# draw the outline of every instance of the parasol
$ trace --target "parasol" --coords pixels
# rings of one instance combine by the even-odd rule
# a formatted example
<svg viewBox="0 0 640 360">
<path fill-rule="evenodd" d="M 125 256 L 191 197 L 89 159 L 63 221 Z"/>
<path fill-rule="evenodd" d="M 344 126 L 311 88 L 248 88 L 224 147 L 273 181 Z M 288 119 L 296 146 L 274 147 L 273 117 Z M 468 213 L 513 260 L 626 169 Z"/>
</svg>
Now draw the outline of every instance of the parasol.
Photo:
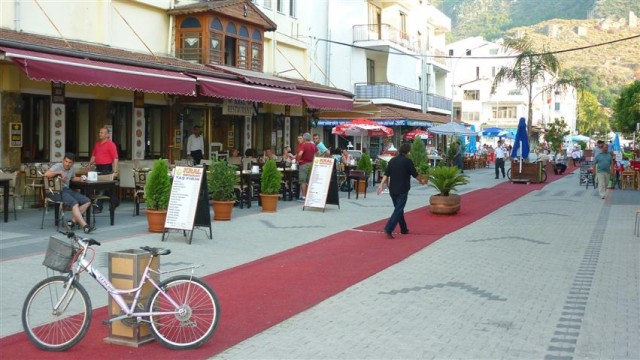
<svg viewBox="0 0 640 360">
<path fill-rule="evenodd" d="M 514 143 L 511 154 L 511 158 L 520 157 L 519 166 L 519 173 L 522 173 L 522 167 L 523 159 L 529 157 L 529 151 L 530 151 L 528 138 L 526 121 L 523 116 L 519 121 Z"/>
<path fill-rule="evenodd" d="M 412 140 L 415 138 L 426 139 L 433 138 L 433 135 L 428 132 L 429 131 L 418 129 L 414 129 L 404 134 L 403 137 L 405 139 Z"/>
</svg>

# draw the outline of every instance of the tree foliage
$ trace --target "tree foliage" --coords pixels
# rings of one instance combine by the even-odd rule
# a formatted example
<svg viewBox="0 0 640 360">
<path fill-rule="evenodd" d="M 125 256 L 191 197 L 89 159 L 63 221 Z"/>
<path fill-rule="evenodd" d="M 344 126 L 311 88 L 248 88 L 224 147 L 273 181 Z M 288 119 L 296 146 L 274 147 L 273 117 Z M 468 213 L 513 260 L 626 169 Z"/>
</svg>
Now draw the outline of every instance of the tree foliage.
<svg viewBox="0 0 640 360">
<path fill-rule="evenodd" d="M 551 149 L 557 153 L 561 151 L 565 136 L 569 134 L 568 126 L 567 125 L 563 118 L 555 118 L 554 121 L 548 124 L 544 135 L 544 139 L 547 143 Z"/>
<path fill-rule="evenodd" d="M 640 81 L 637 80 L 621 90 L 620 96 L 613 107 L 614 113 L 614 121 L 613 123 L 615 130 L 625 133 L 633 133 L 636 128 L 636 124 L 640 122 Z"/>
<path fill-rule="evenodd" d="M 605 134 L 609 132 L 609 118 L 605 113 L 603 107 L 599 102 L 595 95 L 589 91 L 584 91 L 579 95 L 578 114 L 576 127 L 580 134 L 584 134 L 591 137 L 594 134 Z"/>
</svg>

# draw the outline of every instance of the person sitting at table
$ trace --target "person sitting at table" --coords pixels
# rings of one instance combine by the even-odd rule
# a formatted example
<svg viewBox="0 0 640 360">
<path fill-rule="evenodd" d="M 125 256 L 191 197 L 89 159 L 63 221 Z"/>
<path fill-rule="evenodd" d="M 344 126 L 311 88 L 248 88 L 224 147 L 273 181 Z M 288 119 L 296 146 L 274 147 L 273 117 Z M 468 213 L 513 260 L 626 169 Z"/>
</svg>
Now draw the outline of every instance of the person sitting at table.
<svg viewBox="0 0 640 360">
<path fill-rule="evenodd" d="M 287 167 L 291 165 L 292 160 L 295 159 L 295 155 L 291 153 L 291 148 L 290 146 L 286 146 L 283 151 L 282 157 L 282 161 L 286 163 L 285 164 Z"/>
<path fill-rule="evenodd" d="M 228 159 L 228 163 L 231 164 L 236 165 L 241 167 L 242 165 L 242 157 L 241 157 L 238 149 L 234 148 L 233 148 L 229 151 L 230 155 Z"/>
<path fill-rule="evenodd" d="M 80 225 L 87 234 L 94 230 L 94 227 L 88 226 L 83 216 L 91 204 L 90 199 L 78 192 L 74 191 L 70 188 L 70 181 L 86 181 L 86 178 L 75 176 L 75 170 L 73 165 L 75 160 L 75 155 L 72 153 L 65 153 L 62 163 L 55 164 L 46 171 L 44 175 L 46 177 L 60 177 L 62 184 L 62 190 L 61 194 L 64 205 L 71 209 L 73 223 Z"/>
<path fill-rule="evenodd" d="M 272 151 L 270 148 L 264 150 L 262 157 L 260 157 L 259 162 L 263 164 L 266 163 L 267 160 L 276 160 L 276 156 Z"/>
<path fill-rule="evenodd" d="M 561 152 L 556 153 L 555 162 L 555 173 L 558 174 L 563 174 L 567 168 L 567 166 L 565 162 L 565 160 Z"/>
<path fill-rule="evenodd" d="M 354 160 L 353 156 L 349 153 L 347 149 L 342 149 L 341 163 L 345 165 L 345 167 L 352 165 L 352 163 Z"/>
</svg>

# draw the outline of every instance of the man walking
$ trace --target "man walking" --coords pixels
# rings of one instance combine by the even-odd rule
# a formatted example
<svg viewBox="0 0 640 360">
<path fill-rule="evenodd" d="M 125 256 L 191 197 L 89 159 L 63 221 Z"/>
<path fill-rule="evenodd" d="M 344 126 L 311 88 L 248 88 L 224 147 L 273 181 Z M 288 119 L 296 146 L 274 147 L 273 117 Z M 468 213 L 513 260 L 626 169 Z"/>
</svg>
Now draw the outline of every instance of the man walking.
<svg viewBox="0 0 640 360">
<path fill-rule="evenodd" d="M 495 156 L 495 179 L 499 179 L 499 170 L 501 170 L 502 176 L 504 179 L 505 177 L 505 161 L 506 155 L 507 153 L 502 141 L 500 140 L 494 152 Z"/>
<path fill-rule="evenodd" d="M 305 200 L 308 187 L 310 169 L 313 164 L 314 156 L 318 150 L 312 140 L 311 134 L 305 132 L 302 136 L 302 140 L 298 137 L 299 144 L 297 149 L 296 158 L 299 165 L 299 179 L 301 194 L 301 199 Z"/>
<path fill-rule="evenodd" d="M 95 170 L 102 174 L 114 174 L 114 178 L 117 177 L 118 171 L 118 153 L 116 145 L 111 140 L 109 131 L 106 127 L 102 127 L 99 131 L 99 139 L 94 146 L 93 152 L 89 162 L 89 166 L 95 164 Z M 93 211 L 96 213 L 102 213 L 103 203 L 101 199 L 96 202 L 97 208 Z M 107 192 L 103 192 L 101 193 L 108 196 L 112 195 Z"/>
<path fill-rule="evenodd" d="M 596 175 L 598 183 L 598 190 L 601 197 L 603 200 L 606 196 L 606 191 L 610 180 L 610 176 L 614 171 L 613 160 L 611 155 L 608 151 L 608 144 L 603 144 L 601 148 L 601 152 L 595 157 L 593 167 L 593 171 Z"/>
<path fill-rule="evenodd" d="M 418 178 L 418 173 L 413 163 L 407 156 L 411 149 L 411 144 L 405 143 L 400 146 L 398 156 L 392 158 L 389 162 L 380 184 L 376 192 L 379 196 L 383 190 L 386 183 L 389 188 L 389 192 L 394 206 L 394 210 L 384 229 L 386 237 L 390 239 L 394 239 L 393 231 L 398 223 L 400 226 L 401 234 L 408 234 L 409 232 L 404 216 L 404 210 L 407 200 L 410 187 L 410 177 Z M 419 180 L 421 184 L 425 184 L 423 180 Z"/>
<path fill-rule="evenodd" d="M 194 165 L 199 165 L 203 156 L 204 145 L 204 141 L 201 135 L 201 131 L 200 126 L 196 125 L 193 128 L 193 133 L 189 137 L 187 143 L 187 154 L 193 159 Z"/>
</svg>

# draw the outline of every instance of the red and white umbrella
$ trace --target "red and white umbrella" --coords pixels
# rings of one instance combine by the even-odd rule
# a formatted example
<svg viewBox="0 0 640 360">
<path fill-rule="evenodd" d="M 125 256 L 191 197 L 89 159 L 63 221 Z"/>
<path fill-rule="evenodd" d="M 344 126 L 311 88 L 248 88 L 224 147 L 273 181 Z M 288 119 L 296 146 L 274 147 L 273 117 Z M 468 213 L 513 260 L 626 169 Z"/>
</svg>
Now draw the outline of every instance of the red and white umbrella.
<svg viewBox="0 0 640 360">
<path fill-rule="evenodd" d="M 332 129 L 332 134 L 346 136 L 358 136 L 381 137 L 392 136 L 394 132 L 391 128 L 387 127 L 369 119 L 363 118 L 359 118 L 337 126 Z"/>
<path fill-rule="evenodd" d="M 433 135 L 428 132 L 429 131 L 418 129 L 414 129 L 404 134 L 402 138 L 412 140 L 415 138 L 426 139 L 433 138 Z"/>
</svg>

